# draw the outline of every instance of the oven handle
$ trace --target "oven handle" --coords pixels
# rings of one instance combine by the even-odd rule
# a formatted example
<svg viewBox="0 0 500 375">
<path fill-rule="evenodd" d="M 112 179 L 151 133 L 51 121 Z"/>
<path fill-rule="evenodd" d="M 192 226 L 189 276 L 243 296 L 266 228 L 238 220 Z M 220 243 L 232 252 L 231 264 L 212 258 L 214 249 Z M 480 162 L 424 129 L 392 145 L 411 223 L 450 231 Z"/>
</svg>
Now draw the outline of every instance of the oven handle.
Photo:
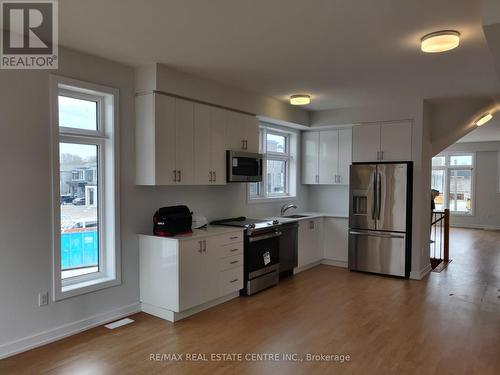
<svg viewBox="0 0 500 375">
<path fill-rule="evenodd" d="M 259 235 L 249 237 L 249 241 L 250 243 L 263 240 L 281 236 L 282 234 L 282 232 L 280 231 L 276 231 L 276 232 Z"/>
</svg>

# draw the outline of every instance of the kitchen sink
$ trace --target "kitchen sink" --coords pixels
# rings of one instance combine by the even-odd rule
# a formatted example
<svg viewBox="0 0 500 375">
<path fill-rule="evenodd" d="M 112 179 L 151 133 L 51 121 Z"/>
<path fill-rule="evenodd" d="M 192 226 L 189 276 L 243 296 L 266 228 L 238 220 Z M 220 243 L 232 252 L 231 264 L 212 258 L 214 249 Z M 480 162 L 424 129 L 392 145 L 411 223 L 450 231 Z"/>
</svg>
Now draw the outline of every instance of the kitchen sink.
<svg viewBox="0 0 500 375">
<path fill-rule="evenodd" d="M 284 218 L 303 218 L 311 216 L 309 215 L 304 215 L 296 214 L 292 214 L 294 215 L 281 216 Z"/>
</svg>

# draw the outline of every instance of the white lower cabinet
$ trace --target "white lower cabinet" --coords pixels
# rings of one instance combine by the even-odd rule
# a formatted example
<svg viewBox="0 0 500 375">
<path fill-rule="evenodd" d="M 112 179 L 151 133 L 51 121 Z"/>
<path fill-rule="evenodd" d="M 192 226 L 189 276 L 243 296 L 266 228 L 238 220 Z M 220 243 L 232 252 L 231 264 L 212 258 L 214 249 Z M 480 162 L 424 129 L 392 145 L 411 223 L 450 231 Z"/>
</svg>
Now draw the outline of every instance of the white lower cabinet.
<svg viewBox="0 0 500 375">
<path fill-rule="evenodd" d="M 215 235 L 211 231 L 195 230 L 193 234 L 169 238 L 144 235 L 139 235 L 140 257 L 140 296 L 143 311 L 170 321 L 176 321 L 216 304 L 237 296 L 239 290 L 243 288 L 243 230 L 214 229 Z"/>
<path fill-rule="evenodd" d="M 324 263 L 341 267 L 347 267 L 348 255 L 348 218 L 341 218 L 325 217 L 323 225 L 324 233 L 323 237 L 324 259 Z"/>
<path fill-rule="evenodd" d="M 310 265 L 313 265 L 319 262 L 323 259 L 323 217 L 308 219 L 299 221 L 298 240 L 298 269 L 305 268 Z"/>
</svg>

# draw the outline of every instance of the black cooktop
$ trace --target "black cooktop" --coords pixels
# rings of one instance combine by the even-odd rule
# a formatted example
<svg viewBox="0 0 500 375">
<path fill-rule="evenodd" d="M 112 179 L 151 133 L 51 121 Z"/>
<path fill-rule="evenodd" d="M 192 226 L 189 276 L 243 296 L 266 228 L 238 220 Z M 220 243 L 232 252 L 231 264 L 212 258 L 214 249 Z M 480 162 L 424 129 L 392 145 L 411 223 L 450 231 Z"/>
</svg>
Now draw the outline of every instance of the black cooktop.
<svg viewBox="0 0 500 375">
<path fill-rule="evenodd" d="M 242 216 L 242 217 L 233 218 L 214 221 L 210 224 L 216 225 L 231 226 L 235 227 L 250 228 L 258 229 L 269 228 L 280 224 L 278 220 L 268 220 L 247 218 Z"/>
</svg>

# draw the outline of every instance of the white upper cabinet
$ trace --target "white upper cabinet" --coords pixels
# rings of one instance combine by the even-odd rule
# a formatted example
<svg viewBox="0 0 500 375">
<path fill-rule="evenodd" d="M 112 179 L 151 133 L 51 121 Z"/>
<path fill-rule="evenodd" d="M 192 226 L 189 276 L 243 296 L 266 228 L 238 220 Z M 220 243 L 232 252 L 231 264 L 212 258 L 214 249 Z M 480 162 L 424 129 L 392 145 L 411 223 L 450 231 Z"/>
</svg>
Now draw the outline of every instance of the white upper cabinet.
<svg viewBox="0 0 500 375">
<path fill-rule="evenodd" d="M 354 126 L 352 130 L 352 162 L 364 162 L 378 160 L 376 155 L 379 155 L 380 147 L 380 124 L 371 124 L 369 125 L 362 125 Z"/>
<path fill-rule="evenodd" d="M 257 153 L 259 149 L 259 125 L 256 117 L 210 105 L 157 93 L 136 96 L 136 184 L 141 185 L 218 185 L 226 183 L 226 150 L 240 150 Z"/>
<path fill-rule="evenodd" d="M 338 184 L 349 184 L 349 165 L 351 164 L 352 142 L 352 134 L 351 129 L 341 129 L 339 130 L 329 130 L 317 132 L 303 132 L 303 139 L 302 158 L 303 156 L 302 180 L 303 184 L 327 184 L 331 185 Z"/>
<path fill-rule="evenodd" d="M 339 134 L 337 130 L 329 130 L 319 132 L 319 184 L 333 184 L 337 183 L 338 177 L 338 171 L 339 151 L 338 147 L 339 141 Z"/>
<path fill-rule="evenodd" d="M 216 184 L 225 184 L 226 179 L 225 174 L 225 157 L 226 135 L 226 115 L 224 110 L 206 105 L 196 103 L 194 111 L 194 167 L 195 183 L 199 185 Z"/>
<path fill-rule="evenodd" d="M 302 184 L 315 184 L 319 183 L 319 162 L 318 164 L 319 156 L 319 132 L 302 132 Z"/>
<path fill-rule="evenodd" d="M 380 147 L 381 154 L 380 156 L 382 161 L 408 161 L 412 160 L 412 155 L 411 151 L 412 147 L 412 124 L 408 121 L 401 122 L 394 122 L 383 124 L 381 126 L 381 149 Z"/>
<path fill-rule="evenodd" d="M 259 152 L 259 127 L 257 117 L 233 111 L 227 111 L 227 150 L 243 151 L 257 153 Z"/>
<path fill-rule="evenodd" d="M 397 122 L 392 122 L 364 125 L 360 125 L 353 127 L 353 162 L 396 161 L 412 161 L 412 156 L 411 152 L 412 144 L 412 125 L 410 121 L 401 121 Z"/>
</svg>

